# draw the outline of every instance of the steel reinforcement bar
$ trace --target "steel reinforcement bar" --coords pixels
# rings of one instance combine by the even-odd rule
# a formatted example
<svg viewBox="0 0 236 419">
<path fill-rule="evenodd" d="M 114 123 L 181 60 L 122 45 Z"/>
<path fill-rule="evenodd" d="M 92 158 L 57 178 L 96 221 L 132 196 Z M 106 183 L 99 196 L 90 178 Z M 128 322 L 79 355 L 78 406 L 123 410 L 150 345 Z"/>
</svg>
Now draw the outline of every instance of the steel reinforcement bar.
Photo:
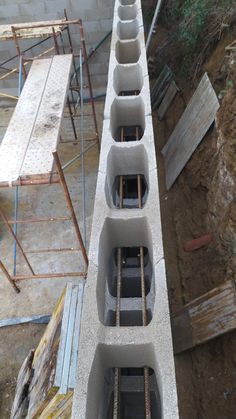
<svg viewBox="0 0 236 419">
<path fill-rule="evenodd" d="M 140 417 L 147 419 L 175 419 L 179 418 L 167 290 L 161 226 L 157 169 L 151 111 L 149 83 L 142 16 L 141 0 L 116 0 L 115 4 L 107 92 L 105 107 L 100 159 L 89 253 L 89 267 L 84 297 L 79 348 L 77 384 L 74 394 L 72 415 L 73 419 L 136 419 Z"/>
</svg>

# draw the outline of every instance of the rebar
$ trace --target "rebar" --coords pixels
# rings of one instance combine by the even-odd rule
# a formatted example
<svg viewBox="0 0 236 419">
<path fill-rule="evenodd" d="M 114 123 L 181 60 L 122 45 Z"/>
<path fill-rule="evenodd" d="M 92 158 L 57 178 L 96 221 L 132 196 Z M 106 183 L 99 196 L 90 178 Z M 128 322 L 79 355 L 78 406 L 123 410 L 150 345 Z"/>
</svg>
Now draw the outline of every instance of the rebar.
<svg viewBox="0 0 236 419">
<path fill-rule="evenodd" d="M 144 260 L 144 246 L 139 246 L 140 267 L 141 289 L 142 311 L 142 325 L 146 327 L 148 323 L 147 314 L 147 309 L 146 294 L 145 283 Z M 120 325 L 121 297 L 122 287 L 122 249 L 120 246 L 117 251 L 117 282 L 116 305 L 116 326 L 119 327 Z M 114 373 L 114 390 L 113 413 L 113 419 L 120 419 L 120 409 L 121 411 L 120 402 L 121 373 L 120 368 L 116 367 Z M 150 391 L 149 368 L 145 366 L 143 370 L 144 378 L 144 399 L 145 419 L 151 419 L 151 408 Z M 137 184 L 138 204 L 138 208 L 141 209 L 142 207 L 142 192 L 141 175 L 137 175 Z M 119 180 L 119 208 L 122 209 L 123 207 L 123 188 L 124 184 L 123 175 L 120 175 Z M 121 127 L 120 136 L 120 141 L 123 142 L 125 141 L 124 131 L 124 127 Z M 139 139 L 139 130 L 136 125 L 135 130 L 136 141 L 140 140 Z"/>
</svg>

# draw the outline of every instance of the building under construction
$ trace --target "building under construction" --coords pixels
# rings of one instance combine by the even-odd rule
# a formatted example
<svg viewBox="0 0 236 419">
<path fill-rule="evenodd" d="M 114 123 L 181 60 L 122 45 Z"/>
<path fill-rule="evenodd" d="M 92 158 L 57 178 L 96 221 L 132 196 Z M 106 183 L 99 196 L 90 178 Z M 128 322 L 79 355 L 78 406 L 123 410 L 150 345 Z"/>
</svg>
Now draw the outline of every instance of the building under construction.
<svg viewBox="0 0 236 419">
<path fill-rule="evenodd" d="M 181 405 L 188 388 L 181 384 L 179 369 L 186 369 L 191 350 L 234 329 L 236 324 L 235 285 L 233 278 L 185 299 L 186 284 L 180 287 L 181 302 L 172 307 L 174 272 L 181 269 L 177 262 L 171 262 L 171 237 L 165 227 L 169 221 L 163 202 L 172 199 L 177 184 L 182 185 L 186 169 L 217 120 L 220 103 L 209 74 L 203 73 L 187 100 L 170 63 L 164 60 L 157 76 L 154 68 L 159 68 L 152 55 L 158 28 L 158 18 L 163 6 L 161 0 L 154 4 L 139 0 L 91 1 L 86 5 L 81 1 L 47 0 L 40 2 L 22 0 L 17 2 L 0 2 L 0 136 L 0 235 L 1 316 L 0 321 L 3 372 L 0 382 L 3 403 L 0 412 L 1 418 L 148 419 L 188 419 L 191 412 L 193 418 L 209 418 Z M 215 237 L 212 231 L 195 233 L 181 245 L 186 259 L 210 250 Z M 178 100 L 185 105 L 164 143 L 163 127 Z M 235 43 L 231 43 L 227 52 L 234 54 Z"/>
</svg>

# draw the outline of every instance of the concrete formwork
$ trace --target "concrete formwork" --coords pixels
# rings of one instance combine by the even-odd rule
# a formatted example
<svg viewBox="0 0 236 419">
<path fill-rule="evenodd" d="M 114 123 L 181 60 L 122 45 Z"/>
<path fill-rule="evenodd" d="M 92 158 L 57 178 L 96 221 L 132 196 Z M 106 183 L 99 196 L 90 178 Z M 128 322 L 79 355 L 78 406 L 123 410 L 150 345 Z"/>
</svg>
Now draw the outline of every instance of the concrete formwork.
<svg viewBox="0 0 236 419">
<path fill-rule="evenodd" d="M 140 0 L 116 0 L 112 35 L 107 93 L 104 116 L 103 132 L 89 255 L 89 267 L 84 299 L 79 351 L 78 381 L 74 396 L 72 417 L 78 419 L 111 419 L 112 384 L 114 377 L 114 368 L 131 368 L 136 369 L 148 366 L 152 372 L 150 380 L 150 391 L 155 397 L 156 403 L 152 413 L 153 419 L 163 418 L 168 419 L 178 418 L 178 410 L 174 364 L 162 237 L 157 174 L 146 56 L 141 6 Z M 120 304 L 122 323 L 120 327 L 115 326 L 114 317 L 116 302 L 114 287 L 115 266 L 114 251 L 118 248 L 138 249 L 140 245 L 145 249 L 145 259 L 146 297 L 148 318 L 147 326 L 140 325 L 140 314 L 142 310 L 142 303 L 135 281 L 137 277 L 137 267 L 124 271 L 127 286 L 129 277 L 133 279 L 132 296 L 123 296 Z M 142 209 L 129 207 L 121 209 L 116 208 L 114 188 L 116 176 L 142 175 L 145 188 Z M 121 390 L 126 395 L 143 393 L 143 382 L 138 369 L 132 377 L 125 377 L 125 369 Z M 121 126 L 139 126 L 138 141 L 120 142 L 117 133 Z M 129 399 L 132 412 L 121 417 L 130 419 L 142 417 L 143 412 L 136 412 L 138 403 L 142 398 Z M 132 92 L 127 96 L 120 96 L 120 92 Z"/>
</svg>

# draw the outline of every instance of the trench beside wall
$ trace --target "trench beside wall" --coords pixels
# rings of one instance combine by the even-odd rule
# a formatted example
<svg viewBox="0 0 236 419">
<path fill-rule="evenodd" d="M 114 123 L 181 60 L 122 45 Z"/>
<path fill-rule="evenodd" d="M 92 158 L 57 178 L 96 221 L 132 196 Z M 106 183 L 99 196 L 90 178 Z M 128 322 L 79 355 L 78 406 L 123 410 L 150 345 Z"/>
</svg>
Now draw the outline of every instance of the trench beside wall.
<svg viewBox="0 0 236 419">
<path fill-rule="evenodd" d="M 141 393 L 143 384 L 139 387 L 137 375 L 144 366 L 150 368 L 150 385 L 156 400 L 152 417 L 156 419 L 178 419 L 178 410 L 174 364 L 162 237 L 156 161 L 150 101 L 149 81 L 145 46 L 141 4 L 141 0 L 116 0 L 115 5 L 109 67 L 107 93 L 104 115 L 102 141 L 89 255 L 89 267 L 84 297 L 78 361 L 78 376 L 74 397 L 72 417 L 78 419 L 103 419 L 111 417 L 112 382 L 114 381 L 114 369 L 124 370 L 129 369 L 135 376 L 123 377 L 123 383 L 128 397 L 133 390 Z M 132 184 L 134 176 L 140 177 L 142 192 L 139 206 L 132 191 L 121 207 L 117 204 L 120 198 L 116 180 L 121 177 Z M 138 278 L 137 267 L 134 262 L 141 252 L 142 248 L 145 282 L 147 323 L 142 322 L 143 299 L 140 294 L 140 287 L 137 283 Z M 123 278 L 122 282 L 123 292 L 120 302 L 120 324 L 117 326 L 117 290 L 115 285 L 118 279 L 117 263 L 119 251 L 126 251 L 126 263 L 122 268 Z M 132 414 L 121 416 L 126 418 L 143 417 L 140 411 L 137 417 L 132 409 Z M 137 409 L 137 403 L 142 399 L 141 395 L 134 401 L 134 409 Z"/>
</svg>

